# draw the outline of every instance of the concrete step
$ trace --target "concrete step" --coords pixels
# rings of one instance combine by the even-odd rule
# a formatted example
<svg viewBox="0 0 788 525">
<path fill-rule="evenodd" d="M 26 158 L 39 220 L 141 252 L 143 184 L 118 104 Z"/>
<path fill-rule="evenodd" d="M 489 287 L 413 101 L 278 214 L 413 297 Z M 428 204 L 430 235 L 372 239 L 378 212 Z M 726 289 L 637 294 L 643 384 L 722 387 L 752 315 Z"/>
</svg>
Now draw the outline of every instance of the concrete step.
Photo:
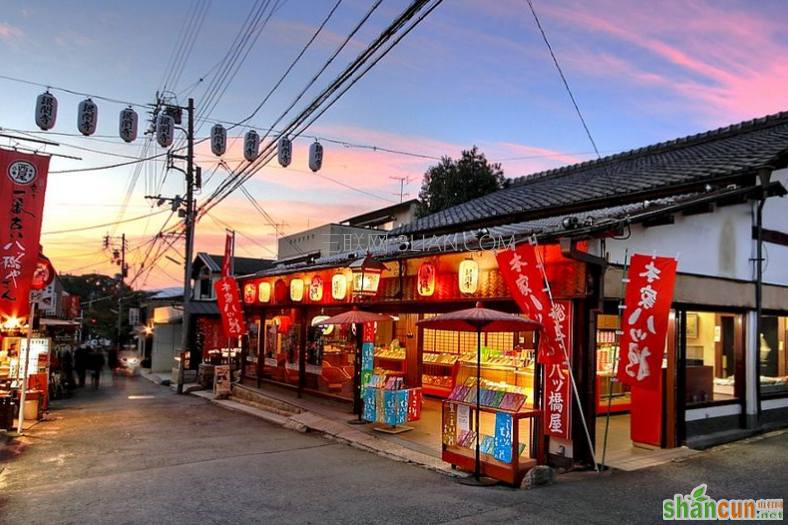
<svg viewBox="0 0 788 525">
<path fill-rule="evenodd" d="M 242 385 L 232 384 L 230 399 L 236 402 L 262 410 L 264 410 L 287 417 L 304 412 L 302 408 L 282 400 L 267 396 L 255 389 L 249 388 Z"/>
</svg>

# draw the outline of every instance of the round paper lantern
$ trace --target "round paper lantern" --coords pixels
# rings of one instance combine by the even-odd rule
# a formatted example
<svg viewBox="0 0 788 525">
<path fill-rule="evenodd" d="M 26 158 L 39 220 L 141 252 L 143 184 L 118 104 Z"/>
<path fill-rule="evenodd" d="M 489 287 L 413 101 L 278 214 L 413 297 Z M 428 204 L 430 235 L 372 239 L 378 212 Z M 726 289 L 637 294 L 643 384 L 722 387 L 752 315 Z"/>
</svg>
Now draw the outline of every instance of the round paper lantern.
<svg viewBox="0 0 788 525">
<path fill-rule="evenodd" d="M 37 100 L 35 112 L 35 121 L 37 126 L 44 131 L 52 129 L 56 123 L 58 102 L 56 98 L 47 91 L 37 97 Z"/>
<path fill-rule="evenodd" d="M 279 164 L 283 167 L 289 166 L 292 160 L 292 144 L 291 140 L 283 136 L 278 142 L 277 148 L 278 150 L 278 160 Z"/>
<path fill-rule="evenodd" d="M 261 282 L 258 286 L 258 300 L 262 303 L 268 303 L 271 298 L 271 286 L 270 282 Z"/>
<path fill-rule="evenodd" d="M 299 278 L 295 278 L 290 283 L 290 299 L 295 302 L 299 302 L 302 301 L 304 293 L 304 281 Z"/>
<path fill-rule="evenodd" d="M 276 303 L 279 304 L 285 302 L 287 295 L 287 285 L 284 280 L 278 279 L 274 284 L 274 298 Z"/>
<path fill-rule="evenodd" d="M 459 288 L 462 293 L 469 294 L 477 293 L 476 292 L 478 288 L 479 274 L 479 268 L 477 263 L 471 259 L 465 259 L 460 263 L 459 270 Z"/>
<path fill-rule="evenodd" d="M 175 124 L 174 119 L 170 114 L 161 113 L 157 116 L 156 125 L 156 138 L 159 145 L 164 148 L 168 148 L 173 144 Z"/>
<path fill-rule="evenodd" d="M 259 151 L 260 137 L 254 130 L 250 130 L 245 134 L 244 143 L 244 157 L 248 162 L 254 161 L 258 157 Z"/>
<path fill-rule="evenodd" d="M 347 279 L 345 275 L 341 273 L 336 273 L 332 278 L 332 298 L 336 300 L 345 300 L 347 293 Z"/>
<path fill-rule="evenodd" d="M 227 134 L 225 129 L 221 124 L 216 124 L 211 129 L 211 151 L 216 156 L 222 156 L 226 152 L 227 140 Z"/>
<path fill-rule="evenodd" d="M 317 302 L 321 301 L 323 296 L 323 281 L 321 277 L 316 275 L 312 278 L 309 289 L 309 297 L 310 301 Z"/>
<path fill-rule="evenodd" d="M 257 288 L 254 283 L 248 283 L 244 285 L 244 296 L 243 294 L 245 304 L 253 304 L 257 295 Z"/>
<path fill-rule="evenodd" d="M 418 268 L 417 283 L 417 288 L 419 296 L 428 297 L 434 295 L 436 280 L 436 274 L 435 265 L 428 263 L 424 263 Z"/>
<path fill-rule="evenodd" d="M 125 142 L 130 143 L 136 140 L 138 131 L 138 114 L 131 107 L 121 110 L 119 118 L 119 136 Z"/>
<path fill-rule="evenodd" d="M 323 147 L 320 143 L 316 141 L 310 145 L 309 154 L 309 167 L 313 172 L 317 172 L 322 167 L 323 157 Z"/>
<path fill-rule="evenodd" d="M 95 133 L 98 119 L 98 107 L 89 97 L 78 104 L 78 120 L 77 125 L 79 132 L 86 136 L 89 136 Z"/>
</svg>

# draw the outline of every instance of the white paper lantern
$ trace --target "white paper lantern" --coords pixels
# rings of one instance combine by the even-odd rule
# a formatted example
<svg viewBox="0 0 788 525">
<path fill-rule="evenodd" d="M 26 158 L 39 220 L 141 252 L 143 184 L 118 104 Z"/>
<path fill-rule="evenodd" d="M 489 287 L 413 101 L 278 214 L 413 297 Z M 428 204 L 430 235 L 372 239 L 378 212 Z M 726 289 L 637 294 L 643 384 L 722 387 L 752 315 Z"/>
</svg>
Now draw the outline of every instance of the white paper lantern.
<svg viewBox="0 0 788 525">
<path fill-rule="evenodd" d="M 283 167 L 288 167 L 292 160 L 292 142 L 287 137 L 282 137 L 278 142 L 278 160 L 279 164 Z"/>
<path fill-rule="evenodd" d="M 317 141 L 310 145 L 309 154 L 309 167 L 313 172 L 317 172 L 322 167 L 323 155 L 323 148 L 321 144 Z"/>
<path fill-rule="evenodd" d="M 254 130 L 250 130 L 245 134 L 244 145 L 244 156 L 247 161 L 252 162 L 258 157 L 259 151 L 260 137 Z"/>
<path fill-rule="evenodd" d="M 156 122 L 156 140 L 159 145 L 164 148 L 168 148 L 173 145 L 175 124 L 174 119 L 171 115 L 163 113 L 159 113 Z"/>
<path fill-rule="evenodd" d="M 347 279 L 345 275 L 340 273 L 338 273 L 332 276 L 332 298 L 336 300 L 344 300 L 347 294 Z"/>
<path fill-rule="evenodd" d="M 479 272 L 479 267 L 477 262 L 469 258 L 462 261 L 459 266 L 458 281 L 460 291 L 465 294 L 473 294 L 478 290 Z"/>
<path fill-rule="evenodd" d="M 128 143 L 130 143 L 136 140 L 138 131 L 138 114 L 130 107 L 125 109 L 121 110 L 119 118 L 119 135 L 121 139 Z"/>
<path fill-rule="evenodd" d="M 98 106 L 89 98 L 82 101 L 78 106 L 78 120 L 77 125 L 79 132 L 86 136 L 89 136 L 95 133 L 98 119 Z"/>
<path fill-rule="evenodd" d="M 36 125 L 41 129 L 46 131 L 52 129 L 56 123 L 58 102 L 56 98 L 47 91 L 37 97 L 35 116 Z"/>
<path fill-rule="evenodd" d="M 221 124 L 216 124 L 211 129 L 211 151 L 216 156 L 222 156 L 226 152 L 227 140 L 227 134 L 225 129 Z"/>
<path fill-rule="evenodd" d="M 290 283 L 290 297 L 292 301 L 297 302 L 302 301 L 304 294 L 304 281 L 299 278 L 295 278 Z"/>
</svg>

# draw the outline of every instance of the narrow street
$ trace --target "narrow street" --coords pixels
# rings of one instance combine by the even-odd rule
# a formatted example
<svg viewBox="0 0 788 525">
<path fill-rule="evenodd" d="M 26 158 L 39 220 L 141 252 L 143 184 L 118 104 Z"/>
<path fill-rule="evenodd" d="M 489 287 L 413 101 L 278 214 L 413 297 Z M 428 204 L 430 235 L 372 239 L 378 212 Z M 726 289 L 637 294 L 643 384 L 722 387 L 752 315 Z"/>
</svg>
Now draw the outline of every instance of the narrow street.
<svg viewBox="0 0 788 525">
<path fill-rule="evenodd" d="M 707 483 L 711 498 L 788 498 L 784 476 L 788 465 L 788 433 L 776 433 L 698 455 L 684 461 L 635 472 L 614 472 L 600 477 L 588 473 L 575 480 L 561 479 L 556 486 L 527 491 L 502 487 L 480 488 L 461 486 L 449 477 L 371 454 L 310 434 L 299 434 L 241 414 L 226 411 L 196 397 L 175 395 L 172 391 L 141 378 L 105 378 L 99 391 L 80 390 L 70 399 L 58 402 L 47 418 L 3 450 L 0 459 L 0 524 L 100 524 L 327 523 L 594 523 L 661 522 L 661 501 L 677 493 L 686 494 L 700 483 Z"/>
</svg>

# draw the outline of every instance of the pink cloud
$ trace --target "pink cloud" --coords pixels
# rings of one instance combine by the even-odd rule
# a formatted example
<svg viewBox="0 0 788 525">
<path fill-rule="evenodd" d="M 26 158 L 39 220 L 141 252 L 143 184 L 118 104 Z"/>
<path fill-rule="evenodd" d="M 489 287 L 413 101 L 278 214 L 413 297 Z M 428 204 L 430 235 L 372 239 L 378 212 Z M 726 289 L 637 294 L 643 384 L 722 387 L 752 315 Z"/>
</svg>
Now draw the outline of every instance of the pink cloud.
<svg viewBox="0 0 788 525">
<path fill-rule="evenodd" d="M 0 22 L 0 38 L 4 40 L 9 41 L 17 40 L 23 38 L 24 34 L 20 28 L 10 25 L 6 23 Z"/>
</svg>

